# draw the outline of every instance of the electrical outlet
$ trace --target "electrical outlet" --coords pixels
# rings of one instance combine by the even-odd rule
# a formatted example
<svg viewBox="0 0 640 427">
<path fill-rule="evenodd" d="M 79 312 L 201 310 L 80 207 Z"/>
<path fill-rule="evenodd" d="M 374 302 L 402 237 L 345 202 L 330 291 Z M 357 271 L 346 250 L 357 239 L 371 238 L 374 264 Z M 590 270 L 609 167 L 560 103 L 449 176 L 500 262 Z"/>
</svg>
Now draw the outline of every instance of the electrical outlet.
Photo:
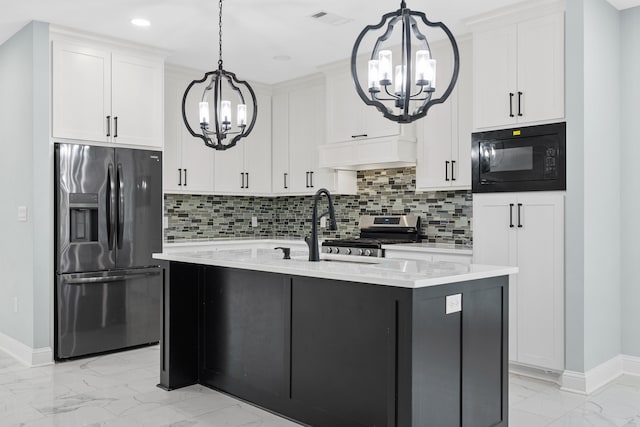
<svg viewBox="0 0 640 427">
<path fill-rule="evenodd" d="M 253 216 L 251 219 L 251 226 L 254 228 L 258 227 L 258 220 L 256 216 Z"/>
<path fill-rule="evenodd" d="M 326 228 L 327 224 L 327 217 L 322 217 L 320 220 L 320 227 L 322 228 Z"/>
<path fill-rule="evenodd" d="M 446 314 L 450 314 L 463 311 L 462 310 L 462 295 L 460 294 L 456 294 L 454 295 L 450 295 L 446 297 Z"/>
<path fill-rule="evenodd" d="M 163 228 L 167 229 L 169 224 L 168 217 L 163 217 Z"/>
<path fill-rule="evenodd" d="M 18 221 L 22 222 L 26 222 L 28 219 L 28 211 L 26 206 L 19 206 L 18 209 Z"/>
<path fill-rule="evenodd" d="M 14 313 L 18 313 L 19 309 L 18 301 L 18 297 L 14 297 L 13 299 L 14 305 Z"/>
</svg>

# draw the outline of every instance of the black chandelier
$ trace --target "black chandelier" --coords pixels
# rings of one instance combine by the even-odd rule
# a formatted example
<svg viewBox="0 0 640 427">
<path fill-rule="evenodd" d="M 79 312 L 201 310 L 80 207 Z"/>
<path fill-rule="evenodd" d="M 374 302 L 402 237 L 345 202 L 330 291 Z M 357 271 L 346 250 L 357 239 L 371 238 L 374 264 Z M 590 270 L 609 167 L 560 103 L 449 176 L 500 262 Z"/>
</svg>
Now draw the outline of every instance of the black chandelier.
<svg viewBox="0 0 640 427">
<path fill-rule="evenodd" d="M 257 105 L 255 93 L 248 82 L 240 80 L 234 74 L 223 69 L 222 50 L 222 0 L 219 0 L 219 51 L 218 70 L 207 72 L 202 79 L 192 81 L 187 88 L 183 96 L 182 105 L 182 114 L 184 123 L 192 136 L 201 138 L 208 147 L 218 150 L 224 150 L 234 147 L 240 139 L 249 135 L 254 127 L 257 115 Z M 208 79 L 209 82 L 204 89 L 199 105 L 199 119 L 201 134 L 195 132 L 189 124 L 186 113 L 186 103 L 189 91 L 197 84 L 205 83 Z M 235 96 L 237 102 L 236 129 L 232 127 L 232 101 L 223 97 L 223 82 L 229 93 Z M 247 106 L 245 99 L 250 96 L 252 104 L 252 117 L 247 126 Z M 210 131 L 210 116 L 211 108 L 207 100 L 210 95 L 213 90 L 213 127 Z"/>
<path fill-rule="evenodd" d="M 355 41 L 351 58 L 351 73 L 359 96 L 367 105 L 374 106 L 388 119 L 401 123 L 410 123 L 425 116 L 432 105 L 443 103 L 450 95 L 456 83 L 459 70 L 459 53 L 456 41 L 451 32 L 442 22 L 430 22 L 424 13 L 409 10 L 403 0 L 399 10 L 383 15 L 379 24 L 366 26 Z M 418 25 L 419 20 L 429 27 L 439 27 L 448 37 L 453 51 L 454 63 L 453 72 L 450 83 L 440 98 L 433 98 L 436 85 L 436 60 L 432 58 L 427 38 L 420 32 Z M 368 63 L 368 94 L 361 87 L 357 71 L 357 58 L 360 45 L 367 33 L 381 29 L 386 23 L 386 31 L 378 37 Z M 390 39 L 397 23 L 401 23 L 401 41 L 402 57 L 401 64 L 393 69 L 392 50 L 383 49 L 383 44 Z M 415 54 L 415 62 L 412 61 L 412 41 L 420 47 Z M 392 84 L 394 91 L 390 91 Z"/>
</svg>

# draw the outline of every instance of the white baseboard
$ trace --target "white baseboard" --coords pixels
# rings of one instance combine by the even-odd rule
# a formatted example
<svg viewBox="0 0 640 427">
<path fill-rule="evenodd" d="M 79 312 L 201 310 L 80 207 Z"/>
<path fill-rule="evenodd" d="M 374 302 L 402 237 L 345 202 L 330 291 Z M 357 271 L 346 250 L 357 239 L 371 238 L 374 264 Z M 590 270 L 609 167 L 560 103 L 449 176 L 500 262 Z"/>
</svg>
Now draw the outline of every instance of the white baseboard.
<svg viewBox="0 0 640 427">
<path fill-rule="evenodd" d="M 640 376 L 640 357 L 624 355 L 622 356 L 623 370 L 624 374 L 638 376 Z"/>
<path fill-rule="evenodd" d="M 633 368 L 634 364 L 639 373 L 635 375 L 640 374 L 640 358 L 633 358 L 629 356 L 622 355 L 618 355 L 584 373 L 571 371 L 564 371 L 561 381 L 561 390 L 586 395 L 590 394 L 622 375 L 627 373 L 632 374 L 628 371 Z M 628 365 L 629 369 L 624 365 Z"/>
<path fill-rule="evenodd" d="M 15 339 L 0 332 L 0 349 L 13 357 L 21 363 L 27 366 L 32 367 L 48 365 L 53 363 L 53 353 L 51 348 L 47 347 L 34 349 Z"/>
<path fill-rule="evenodd" d="M 539 368 L 528 366 L 513 362 L 509 362 L 509 372 L 513 374 L 519 375 L 544 381 L 549 382 L 560 385 L 562 373 L 560 372 L 546 370 Z"/>
</svg>

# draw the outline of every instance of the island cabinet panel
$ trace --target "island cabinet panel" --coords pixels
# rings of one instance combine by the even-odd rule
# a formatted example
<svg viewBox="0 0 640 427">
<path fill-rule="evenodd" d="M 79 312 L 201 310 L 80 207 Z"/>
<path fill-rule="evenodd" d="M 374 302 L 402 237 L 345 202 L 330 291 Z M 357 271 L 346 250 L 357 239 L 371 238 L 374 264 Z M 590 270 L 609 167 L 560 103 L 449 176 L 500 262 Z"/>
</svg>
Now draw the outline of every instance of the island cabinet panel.
<svg viewBox="0 0 640 427">
<path fill-rule="evenodd" d="M 403 292 L 396 288 L 302 277 L 294 277 L 292 283 L 291 398 L 294 406 L 307 409 L 296 418 L 311 425 L 330 425 L 335 427 L 384 426 L 393 426 L 395 417 L 396 323 L 396 300 L 400 297 L 410 297 L 409 291 Z"/>
<path fill-rule="evenodd" d="M 284 275 L 224 268 L 206 268 L 201 297 L 202 303 L 200 379 L 202 383 L 225 391 L 263 406 L 280 408 L 279 402 L 289 397 L 290 299 L 290 278 Z"/>
</svg>

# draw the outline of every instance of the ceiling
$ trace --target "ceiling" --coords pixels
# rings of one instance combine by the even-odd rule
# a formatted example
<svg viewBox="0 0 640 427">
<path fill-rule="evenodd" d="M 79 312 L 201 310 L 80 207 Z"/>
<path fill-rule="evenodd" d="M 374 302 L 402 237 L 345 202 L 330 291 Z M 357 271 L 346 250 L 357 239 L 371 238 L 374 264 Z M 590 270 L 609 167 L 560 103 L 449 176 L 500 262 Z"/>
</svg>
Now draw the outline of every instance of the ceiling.
<svg viewBox="0 0 640 427">
<path fill-rule="evenodd" d="M 318 71 L 316 67 L 349 57 L 356 38 L 365 25 L 378 23 L 382 14 L 398 9 L 399 0 L 226 0 L 223 5 L 223 56 L 226 69 L 235 72 L 240 78 L 267 83 L 275 83 Z M 216 66 L 218 53 L 217 38 L 218 2 L 213 0 L 0 0 L 0 44 L 33 19 L 160 48 L 169 52 L 166 62 L 209 71 Z M 468 32 L 461 20 L 488 11 L 518 3 L 523 0 L 407 0 L 407 7 L 425 12 L 430 20 L 443 22 L 457 35 Z M 320 11 L 331 13 L 352 20 L 345 24 L 336 26 L 314 20 L 310 16 Z M 151 26 L 146 28 L 133 27 L 129 21 L 137 16 L 151 20 Z M 625 8 L 640 4 L 640 0 L 608 0 L 618 8 Z M 274 60 L 275 56 L 288 56 L 290 60 Z"/>
</svg>

